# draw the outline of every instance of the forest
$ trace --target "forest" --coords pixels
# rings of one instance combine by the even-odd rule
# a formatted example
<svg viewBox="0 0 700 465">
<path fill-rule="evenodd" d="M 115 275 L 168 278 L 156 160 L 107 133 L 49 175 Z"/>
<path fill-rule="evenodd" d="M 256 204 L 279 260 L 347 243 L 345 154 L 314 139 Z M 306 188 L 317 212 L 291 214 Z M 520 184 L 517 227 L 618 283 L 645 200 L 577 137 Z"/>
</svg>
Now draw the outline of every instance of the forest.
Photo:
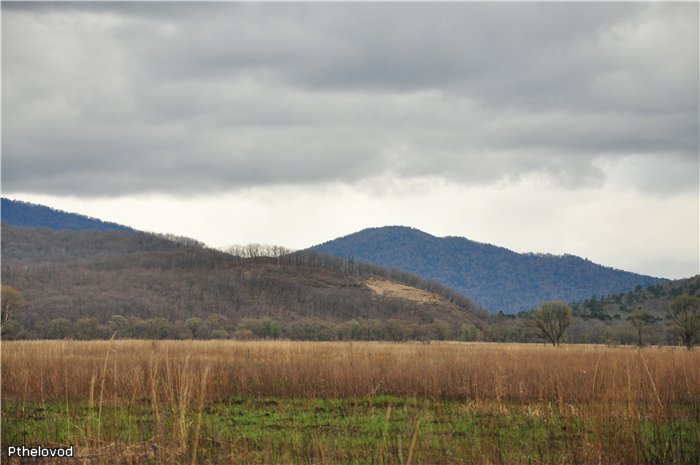
<svg viewBox="0 0 700 465">
<path fill-rule="evenodd" d="M 256 247 L 249 248 L 248 256 L 242 257 L 204 247 L 197 242 L 175 237 L 129 232 L 60 231 L 6 226 L 3 230 L 3 283 L 20 290 L 26 304 L 9 325 L 5 338 L 71 338 L 82 339 L 115 337 L 126 338 L 250 338 L 283 337 L 295 339 L 459 339 L 463 327 L 484 329 L 487 312 L 464 297 L 437 283 L 397 271 L 308 252 L 301 252 L 274 257 L 261 257 Z M 379 295 L 365 284 L 370 277 L 421 289 L 436 297 L 425 303 L 396 295 Z"/>
<path fill-rule="evenodd" d="M 638 286 L 645 287 L 661 283 L 668 280 L 628 272 L 603 266 L 573 255 L 562 255 L 519 253 L 498 246 L 472 241 L 462 237 L 436 237 L 413 228 L 398 226 L 388 226 L 379 228 L 370 228 L 315 246 L 314 250 L 339 257 L 365 261 L 419 275 L 439 282 L 469 297 L 477 303 L 494 312 L 514 313 L 530 310 L 546 300 L 582 301 L 594 295 L 611 295 L 632 291 Z"/>
<path fill-rule="evenodd" d="M 355 340 L 448 340 L 510 342 L 540 342 L 531 309 L 517 314 L 491 313 L 445 286 L 392 268 L 306 251 L 289 253 L 285 248 L 252 244 L 223 251 L 211 249 L 189 238 L 124 231 L 72 231 L 4 226 L 2 241 L 2 282 L 21 291 L 24 305 L 4 327 L 4 339 L 230 339 Z M 562 342 L 621 344 L 678 344 L 678 336 L 667 318 L 666 309 L 673 298 L 681 294 L 696 295 L 700 290 L 700 276 L 657 285 L 620 295 L 594 297 L 571 303 L 572 317 Z M 400 294 L 380 294 L 369 285 L 369 281 L 378 279 L 420 290 L 435 297 L 419 301 Z M 641 334 L 629 318 L 639 309 L 648 314 Z"/>
</svg>

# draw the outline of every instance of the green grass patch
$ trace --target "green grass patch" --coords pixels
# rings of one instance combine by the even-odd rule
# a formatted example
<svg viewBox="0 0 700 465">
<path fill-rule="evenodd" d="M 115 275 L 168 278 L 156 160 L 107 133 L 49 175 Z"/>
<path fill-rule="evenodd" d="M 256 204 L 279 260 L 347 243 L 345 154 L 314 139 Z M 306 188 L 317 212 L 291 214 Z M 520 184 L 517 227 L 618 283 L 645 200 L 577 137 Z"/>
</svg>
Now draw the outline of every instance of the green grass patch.
<svg viewBox="0 0 700 465">
<path fill-rule="evenodd" d="M 567 463 L 695 464 L 700 462 L 700 429 L 696 412 L 679 407 L 671 417 L 639 413 L 632 420 L 597 407 L 540 404 L 520 405 L 443 401 L 385 396 L 363 398 L 331 399 L 233 398 L 226 402 L 205 405 L 202 410 L 174 411 L 169 406 L 159 405 L 157 416 L 153 406 L 144 402 L 127 405 L 103 405 L 102 409 L 82 403 L 66 404 L 2 403 L 2 440 L 4 457 L 8 445 L 76 446 L 77 453 L 85 457 L 96 457 L 92 463 L 274 463 L 297 464 L 313 463 L 362 464 L 459 463 L 471 464 L 492 463 L 514 464 Z"/>
</svg>

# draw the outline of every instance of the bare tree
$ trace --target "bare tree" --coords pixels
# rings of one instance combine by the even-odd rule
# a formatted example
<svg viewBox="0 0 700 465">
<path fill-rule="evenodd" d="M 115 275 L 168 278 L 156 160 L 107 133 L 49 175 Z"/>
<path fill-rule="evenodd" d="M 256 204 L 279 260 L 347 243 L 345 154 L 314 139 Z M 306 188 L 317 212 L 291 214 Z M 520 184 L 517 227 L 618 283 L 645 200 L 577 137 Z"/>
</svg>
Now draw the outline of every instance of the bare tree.
<svg viewBox="0 0 700 465">
<path fill-rule="evenodd" d="M 679 295 L 668 305 L 668 316 L 675 324 L 680 334 L 682 343 L 690 350 L 698 339 L 698 333 L 700 333 L 700 297 L 687 295 Z"/>
<path fill-rule="evenodd" d="M 546 301 L 541 304 L 540 307 L 533 311 L 532 316 L 536 331 L 537 336 L 551 343 L 557 347 L 560 343 L 561 338 L 571 322 L 572 311 L 569 305 L 563 301 Z"/>
<path fill-rule="evenodd" d="M 279 258 L 292 252 L 291 250 L 281 246 L 254 243 L 250 243 L 246 245 L 234 245 L 221 249 L 225 252 L 238 257 L 245 258 L 270 257 Z"/>
<path fill-rule="evenodd" d="M 655 322 L 656 318 L 639 308 L 627 317 L 627 321 L 629 321 L 635 329 L 637 333 L 638 339 L 638 344 L 640 347 L 643 346 L 643 332 L 646 326 Z"/>
</svg>

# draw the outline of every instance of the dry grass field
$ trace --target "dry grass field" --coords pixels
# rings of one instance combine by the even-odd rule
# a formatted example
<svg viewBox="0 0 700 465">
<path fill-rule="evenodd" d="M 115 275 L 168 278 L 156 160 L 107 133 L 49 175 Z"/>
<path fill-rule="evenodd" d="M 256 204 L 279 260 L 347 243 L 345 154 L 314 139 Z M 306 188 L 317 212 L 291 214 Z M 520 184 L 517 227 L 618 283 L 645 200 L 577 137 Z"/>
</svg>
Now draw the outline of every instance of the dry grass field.
<svg viewBox="0 0 700 465">
<path fill-rule="evenodd" d="M 2 455 L 10 463 L 21 463 L 7 457 L 7 445 L 74 446 L 79 463 L 224 463 L 511 464 L 700 464 L 700 352 L 674 348 L 628 348 L 448 343 L 421 344 L 285 342 L 183 341 L 2 342 Z"/>
</svg>

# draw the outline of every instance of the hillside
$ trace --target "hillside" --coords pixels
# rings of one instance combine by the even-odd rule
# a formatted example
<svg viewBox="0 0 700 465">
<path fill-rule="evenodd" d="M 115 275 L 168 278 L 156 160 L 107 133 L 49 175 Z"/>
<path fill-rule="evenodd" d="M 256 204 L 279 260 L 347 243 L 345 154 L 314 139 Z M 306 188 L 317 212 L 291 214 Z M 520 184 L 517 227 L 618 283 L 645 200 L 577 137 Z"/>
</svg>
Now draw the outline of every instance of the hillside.
<svg viewBox="0 0 700 465">
<path fill-rule="evenodd" d="M 680 341 L 677 329 L 668 318 L 667 309 L 675 297 L 683 294 L 692 295 L 700 295 L 700 274 L 693 277 L 661 283 L 644 288 L 640 287 L 631 292 L 602 297 L 594 297 L 578 302 L 571 302 L 573 313 L 570 326 L 564 336 L 565 342 L 607 344 L 624 344 L 635 345 L 639 343 L 639 334 L 631 319 L 643 317 L 642 340 L 643 344 L 656 344 L 679 345 Z M 488 332 L 485 336 L 488 340 L 504 342 L 534 342 L 538 340 L 534 330 L 531 311 L 511 315 L 499 314 L 490 316 Z"/>
<path fill-rule="evenodd" d="M 693 295 L 700 295 L 700 274 L 693 277 L 662 283 L 644 288 L 640 287 L 630 292 L 599 298 L 591 298 L 581 302 L 573 303 L 572 307 L 575 315 L 585 319 L 614 320 L 623 320 L 633 311 L 640 310 L 649 314 L 661 321 L 666 318 L 667 307 L 675 297 L 682 294 Z"/>
<path fill-rule="evenodd" d="M 161 251 L 173 251 L 185 247 L 187 240 L 170 236 L 150 234 L 136 231 L 111 230 L 107 231 L 83 230 L 56 230 L 44 228 L 18 227 L 2 224 L 2 265 L 30 265 L 63 264 L 108 257 L 127 256 L 141 253 Z"/>
<path fill-rule="evenodd" d="M 642 328 L 642 340 L 644 344 L 662 344 L 679 345 L 678 333 L 668 318 L 666 310 L 675 297 L 682 294 L 693 295 L 700 295 L 700 274 L 693 277 L 661 283 L 645 288 L 639 287 L 633 291 L 604 297 L 592 298 L 572 303 L 574 317 L 568 335 L 569 340 L 580 342 L 638 344 L 639 336 L 630 319 L 637 311 L 647 315 Z"/>
<path fill-rule="evenodd" d="M 2 224 L 26 227 L 39 227 L 57 230 L 81 230 L 104 231 L 132 231 L 129 227 L 110 222 L 107 222 L 94 218 L 51 208 L 46 206 L 33 204 L 25 202 L 2 198 L 1 203 Z"/>
<path fill-rule="evenodd" d="M 15 227 L 4 224 L 2 238 L 2 282 L 20 289 L 28 305 L 20 312 L 8 337 L 84 338 L 121 337 L 175 338 L 242 337 L 287 337 L 295 339 L 434 339 L 459 338 L 463 327 L 484 328 L 482 309 L 445 287 L 417 277 L 311 253 L 300 253 L 274 258 L 242 258 L 207 248 L 192 240 L 155 235 L 134 231 L 78 231 Z"/>
<path fill-rule="evenodd" d="M 489 310 L 510 313 L 531 309 L 546 300 L 582 301 L 594 295 L 609 295 L 633 290 L 638 286 L 647 287 L 667 280 L 637 274 L 602 266 L 572 255 L 520 254 L 502 247 L 475 242 L 461 237 L 449 237 L 439 238 L 412 228 L 396 226 L 368 229 L 312 247 L 315 251 L 344 258 L 365 261 L 415 274 L 441 283 L 469 297 Z"/>
</svg>

